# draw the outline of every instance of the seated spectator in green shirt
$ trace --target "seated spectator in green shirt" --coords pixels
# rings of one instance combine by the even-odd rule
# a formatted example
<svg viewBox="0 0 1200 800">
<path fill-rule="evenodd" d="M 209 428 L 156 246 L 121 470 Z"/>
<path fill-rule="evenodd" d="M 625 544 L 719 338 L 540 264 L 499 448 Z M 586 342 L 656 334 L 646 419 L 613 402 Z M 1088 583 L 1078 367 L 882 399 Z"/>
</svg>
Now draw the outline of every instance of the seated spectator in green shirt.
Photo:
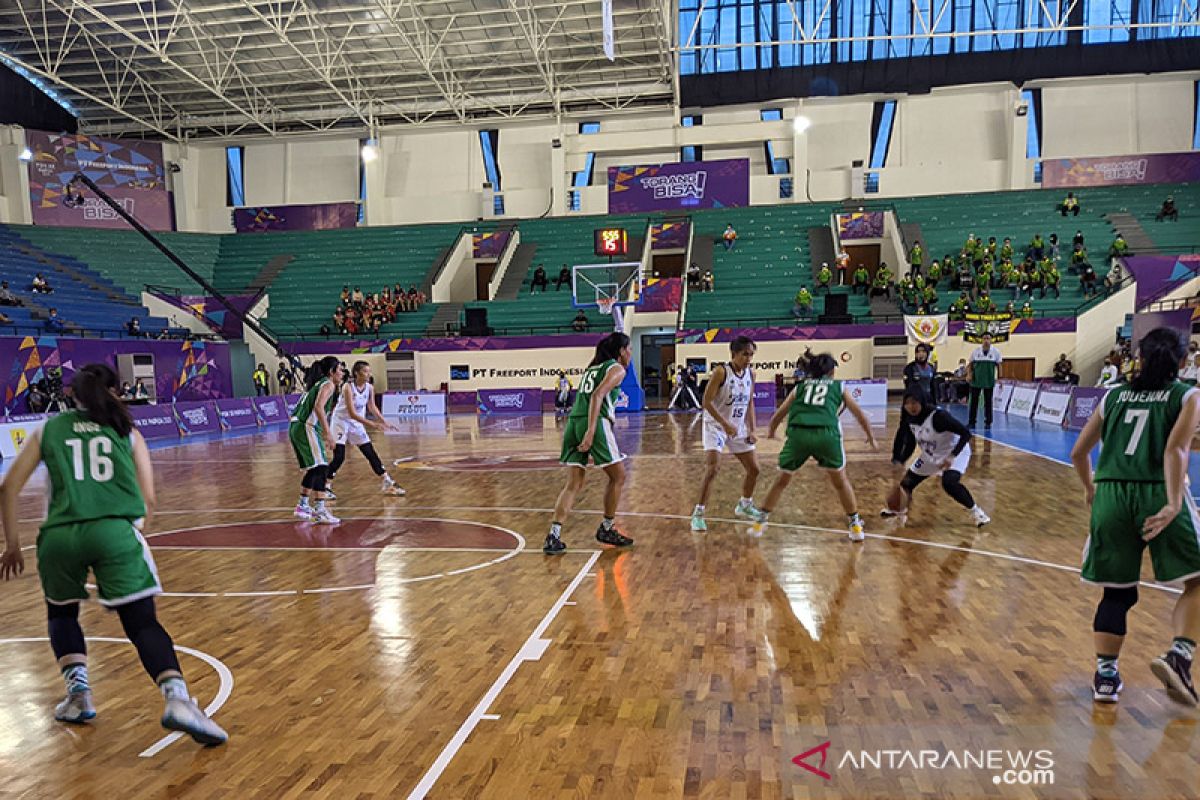
<svg viewBox="0 0 1200 800">
<path fill-rule="evenodd" d="M 812 310 L 813 298 L 811 293 L 806 286 L 801 288 L 794 297 L 794 305 L 792 311 L 793 316 L 797 318 L 806 317 L 810 315 Z"/>
<path fill-rule="evenodd" d="M 858 294 L 861 288 L 863 294 L 867 293 L 870 282 L 870 276 L 868 271 L 864 266 L 859 265 L 853 274 L 853 285 L 852 290 L 854 294 Z"/>
<path fill-rule="evenodd" d="M 1031 257 L 1036 261 L 1044 257 L 1045 253 L 1045 242 L 1041 234 L 1037 233 L 1033 238 L 1030 244 L 1027 255 Z"/>
<path fill-rule="evenodd" d="M 988 242 L 984 249 L 986 254 L 994 260 L 997 253 L 997 243 L 996 238 L 993 236 L 988 238 Z"/>
<path fill-rule="evenodd" d="M 1114 261 L 1119 258 L 1122 258 L 1130 254 L 1128 243 L 1118 231 L 1109 249 L 1109 258 Z"/>
<path fill-rule="evenodd" d="M 1076 244 L 1070 258 L 1070 267 L 1072 272 L 1079 272 L 1089 263 L 1087 250 L 1080 244 Z"/>
<path fill-rule="evenodd" d="M 954 300 L 949 307 L 949 314 L 951 319 L 962 319 L 969 308 L 970 301 L 966 292 L 962 292 L 959 297 Z"/>
<path fill-rule="evenodd" d="M 1043 268 L 1041 272 L 1042 281 L 1041 298 L 1045 298 L 1047 290 L 1053 291 L 1056 299 L 1061 298 L 1060 288 L 1061 276 L 1056 266 L 1051 261 L 1048 267 Z"/>
<path fill-rule="evenodd" d="M 928 282 L 932 285 L 936 285 L 941 278 L 942 274 L 942 267 L 940 262 L 936 258 L 931 264 L 928 270 Z"/>
<path fill-rule="evenodd" d="M 1032 307 L 1031 302 L 1027 300 L 1023 305 L 1020 311 L 1020 315 L 1023 320 L 1032 320 L 1034 317 L 1034 310 Z"/>
<path fill-rule="evenodd" d="M 1060 205 L 1059 208 L 1062 216 L 1065 217 L 1070 213 L 1077 217 L 1080 212 L 1080 207 L 1079 202 L 1072 192 L 1068 192 L 1067 196 Z"/>
<path fill-rule="evenodd" d="M 931 284 L 924 286 L 922 294 L 923 302 L 929 313 L 937 313 L 937 307 L 939 298 L 935 287 Z"/>
<path fill-rule="evenodd" d="M 999 249 L 998 254 L 1001 261 L 1007 260 L 1011 261 L 1014 255 L 1014 251 L 1009 237 L 1005 237 L 1002 244 Z"/>
<path fill-rule="evenodd" d="M 882 295 L 886 296 L 890 300 L 892 296 L 891 292 L 892 274 L 890 270 L 885 264 L 881 263 L 876 273 L 870 294 L 871 297 Z"/>
<path fill-rule="evenodd" d="M 980 293 L 974 305 L 974 311 L 978 313 L 994 313 L 996 310 L 996 305 L 985 288 Z"/>
<path fill-rule="evenodd" d="M 827 263 L 823 263 L 817 274 L 817 288 L 828 290 L 830 287 L 833 275 L 832 271 Z"/>
<path fill-rule="evenodd" d="M 910 264 L 913 270 L 917 272 L 921 272 L 924 261 L 924 251 L 919 240 L 915 242 L 908 255 Z"/>
</svg>

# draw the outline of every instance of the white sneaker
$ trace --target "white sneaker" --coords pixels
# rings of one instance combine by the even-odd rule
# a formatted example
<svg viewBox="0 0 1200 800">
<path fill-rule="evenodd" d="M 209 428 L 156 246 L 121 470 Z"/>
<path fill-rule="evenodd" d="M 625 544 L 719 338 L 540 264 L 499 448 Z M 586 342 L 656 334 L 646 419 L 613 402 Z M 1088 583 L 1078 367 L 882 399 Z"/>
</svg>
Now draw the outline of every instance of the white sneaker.
<svg viewBox="0 0 1200 800">
<path fill-rule="evenodd" d="M 312 519 L 313 515 L 312 507 L 307 505 L 297 505 L 294 510 L 294 516 L 299 519 L 306 520 Z"/>
<path fill-rule="evenodd" d="M 70 723 L 82 723 L 96 718 L 96 712 L 92 700 L 92 695 L 90 691 L 71 693 L 55 707 L 54 717 L 58 721 Z"/>
<path fill-rule="evenodd" d="M 971 512 L 975 523 L 977 527 L 982 527 L 990 523 L 991 519 L 980 507 L 976 506 Z"/>
<path fill-rule="evenodd" d="M 690 523 L 690 529 L 694 532 L 707 532 L 707 526 L 706 521 L 703 515 L 694 513 L 691 518 Z"/>
<path fill-rule="evenodd" d="M 335 501 L 338 499 L 331 486 L 327 485 L 327 486 L 324 492 L 326 501 Z"/>
<path fill-rule="evenodd" d="M 850 524 L 848 536 L 851 541 L 857 542 L 861 542 L 865 540 L 865 534 L 864 527 L 860 518 Z"/>
<path fill-rule="evenodd" d="M 406 491 L 397 484 L 391 481 L 388 481 L 383 483 L 381 490 L 383 494 L 391 496 L 406 496 Z"/>
<path fill-rule="evenodd" d="M 749 527 L 748 532 L 752 538 L 761 538 L 769 525 L 766 521 L 756 521 Z"/>
<path fill-rule="evenodd" d="M 757 522 L 761 520 L 762 512 L 754 506 L 752 501 L 748 503 L 743 503 L 739 501 L 734 510 L 734 515 L 738 517 L 751 520 Z"/>
<path fill-rule="evenodd" d="M 205 715 L 193 700 L 169 699 L 166 703 L 161 721 L 162 728 L 187 733 L 198 743 L 208 746 L 220 745 L 227 741 L 228 736 L 225 731 Z"/>
<path fill-rule="evenodd" d="M 342 521 L 333 515 L 328 509 L 322 509 L 314 512 L 310 520 L 316 524 L 321 524 L 334 525 L 338 524 Z"/>
</svg>

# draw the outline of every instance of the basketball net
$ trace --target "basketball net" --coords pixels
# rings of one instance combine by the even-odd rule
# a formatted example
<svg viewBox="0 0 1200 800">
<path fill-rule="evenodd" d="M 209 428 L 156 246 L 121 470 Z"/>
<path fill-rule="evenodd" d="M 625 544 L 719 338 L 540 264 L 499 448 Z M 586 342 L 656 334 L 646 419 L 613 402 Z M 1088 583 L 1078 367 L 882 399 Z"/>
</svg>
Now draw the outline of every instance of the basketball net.
<svg viewBox="0 0 1200 800">
<path fill-rule="evenodd" d="M 614 321 L 614 331 L 620 331 L 623 327 L 623 320 L 620 310 L 616 304 L 616 298 L 608 297 L 597 298 L 597 306 L 601 314 L 612 316 Z"/>
</svg>

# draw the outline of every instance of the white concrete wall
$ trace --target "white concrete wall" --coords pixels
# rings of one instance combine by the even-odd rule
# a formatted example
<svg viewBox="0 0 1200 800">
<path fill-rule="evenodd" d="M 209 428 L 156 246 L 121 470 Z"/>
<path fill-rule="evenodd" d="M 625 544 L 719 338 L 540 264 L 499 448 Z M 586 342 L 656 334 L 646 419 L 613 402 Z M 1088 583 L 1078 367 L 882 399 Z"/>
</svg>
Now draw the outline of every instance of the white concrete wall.
<svg viewBox="0 0 1200 800">
<path fill-rule="evenodd" d="M 1136 284 L 1131 284 L 1103 302 L 1084 313 L 1077 320 L 1075 351 L 1072 359 L 1081 384 L 1087 386 L 1094 385 L 1099 376 L 1104 357 L 1114 348 L 1116 331 L 1123 325 L 1127 314 L 1133 313 L 1136 295 Z"/>
<path fill-rule="evenodd" d="M 439 303 L 456 301 L 463 302 L 475 300 L 475 268 L 472 256 L 473 241 L 470 233 L 463 233 L 459 237 L 447 258 L 445 266 L 441 274 L 432 286 L 430 298 L 432 302 Z"/>
<path fill-rule="evenodd" d="M 28 165 L 18 159 L 25 146 L 25 137 L 23 128 L 15 126 L 0 126 L 0 223 L 25 224 L 32 224 L 32 214 L 28 184 Z"/>
</svg>

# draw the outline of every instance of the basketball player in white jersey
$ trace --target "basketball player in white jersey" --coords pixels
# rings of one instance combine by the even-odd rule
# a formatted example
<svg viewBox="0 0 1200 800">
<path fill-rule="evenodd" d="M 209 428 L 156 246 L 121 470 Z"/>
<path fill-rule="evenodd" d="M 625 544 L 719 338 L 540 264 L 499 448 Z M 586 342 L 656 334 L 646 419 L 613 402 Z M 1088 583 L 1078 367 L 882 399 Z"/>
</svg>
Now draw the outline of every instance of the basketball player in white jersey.
<svg viewBox="0 0 1200 800">
<path fill-rule="evenodd" d="M 741 497 L 734 511 L 735 516 L 758 521 L 762 514 L 754 506 L 752 497 L 760 471 L 755 450 L 756 437 L 753 398 L 754 378 L 750 363 L 756 352 L 756 345 L 749 337 L 739 336 L 730 343 L 731 359 L 727 364 L 718 364 L 712 371 L 703 397 L 703 447 L 705 451 L 706 466 L 699 497 L 691 519 L 691 530 L 699 532 L 706 531 L 705 509 L 712 484 L 719 471 L 721 453 L 726 449 L 737 457 L 745 471 Z"/>
<path fill-rule="evenodd" d="M 366 430 L 367 426 L 383 430 L 395 430 L 384 418 L 376 403 L 369 365 L 366 361 L 357 361 L 352 368 L 352 380 L 343 382 L 331 420 L 335 441 L 334 456 L 329 466 L 329 478 L 330 482 L 344 462 L 347 444 L 356 445 L 369 463 L 376 475 L 382 478 L 381 493 L 394 496 L 403 496 L 406 492 L 393 481 L 384 468 Z M 330 500 L 337 498 L 327 487 L 327 495 Z M 378 422 L 370 421 L 372 415 Z"/>
<path fill-rule="evenodd" d="M 919 446 L 921 454 L 904 473 L 898 484 L 890 492 L 881 516 L 905 519 L 915 487 L 928 478 L 940 474 L 943 490 L 953 499 L 969 511 L 976 526 L 982 527 L 991 521 L 987 514 L 977 505 L 968 489 L 960 481 L 970 462 L 972 435 L 966 426 L 935 405 L 920 385 L 914 385 L 904 391 L 901 422 L 894 441 L 892 463 L 901 469 Z"/>
</svg>

